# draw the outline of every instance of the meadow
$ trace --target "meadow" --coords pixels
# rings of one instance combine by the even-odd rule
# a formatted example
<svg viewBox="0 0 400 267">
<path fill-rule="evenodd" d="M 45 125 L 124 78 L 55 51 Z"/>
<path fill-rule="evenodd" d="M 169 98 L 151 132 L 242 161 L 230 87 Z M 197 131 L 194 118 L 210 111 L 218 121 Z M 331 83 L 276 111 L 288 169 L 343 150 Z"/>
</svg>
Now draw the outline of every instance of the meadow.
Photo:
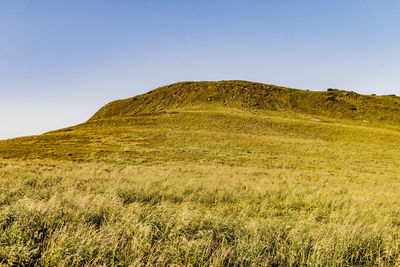
<svg viewBox="0 0 400 267">
<path fill-rule="evenodd" d="M 399 98 L 395 96 L 369 96 L 333 89 L 323 92 L 313 92 L 243 81 L 222 81 L 218 82 L 185 82 L 162 87 L 145 94 L 107 104 L 85 123 L 41 135 L 0 141 L 0 264 L 15 266 L 284 266 L 305 266 L 400 265 L 400 155 Z"/>
<path fill-rule="evenodd" d="M 400 263 L 400 152 L 400 131 L 394 126 L 318 117 L 319 122 L 307 115 L 277 112 L 260 112 L 256 115 L 248 111 L 215 107 L 211 109 L 194 107 L 175 110 L 149 116 L 140 115 L 94 121 L 39 136 L 0 141 L 0 262 L 5 265 L 84 266 L 102 265 L 107 266 L 212 266 L 343 265 L 396 265 Z"/>
</svg>

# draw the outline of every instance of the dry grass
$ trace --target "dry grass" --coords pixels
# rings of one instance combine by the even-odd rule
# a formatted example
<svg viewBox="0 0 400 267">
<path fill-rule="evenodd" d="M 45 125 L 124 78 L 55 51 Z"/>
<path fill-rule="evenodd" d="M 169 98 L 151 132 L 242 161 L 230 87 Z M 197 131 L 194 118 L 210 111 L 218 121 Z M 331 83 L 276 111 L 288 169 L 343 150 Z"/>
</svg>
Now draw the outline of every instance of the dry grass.
<svg viewBox="0 0 400 267">
<path fill-rule="evenodd" d="M 191 108 L 150 116 L 123 117 L 111 120 L 93 121 L 83 125 L 41 136 L 0 142 L 0 262 L 11 265 L 138 265 L 220 266 L 227 265 L 263 266 L 286 265 L 395 265 L 400 263 L 400 180 L 399 133 L 396 127 L 318 117 L 321 121 L 311 121 L 307 115 L 284 113 L 262 112 L 257 115 L 233 109 L 203 109 Z"/>
</svg>

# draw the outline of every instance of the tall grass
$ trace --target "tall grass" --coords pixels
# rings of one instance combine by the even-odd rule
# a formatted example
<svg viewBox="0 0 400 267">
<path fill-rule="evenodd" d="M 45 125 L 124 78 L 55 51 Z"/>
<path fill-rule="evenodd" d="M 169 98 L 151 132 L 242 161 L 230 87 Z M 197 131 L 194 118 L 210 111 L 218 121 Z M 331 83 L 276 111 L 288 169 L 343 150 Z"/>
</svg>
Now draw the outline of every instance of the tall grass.
<svg viewBox="0 0 400 267">
<path fill-rule="evenodd" d="M 269 113 L 254 115 L 245 112 L 232 110 L 206 111 L 187 110 L 148 118 L 138 117 L 96 122 L 42 136 L 0 142 L 0 224 L 0 262 L 6 265 L 85 266 L 100 265 L 110 266 L 145 265 L 211 266 L 342 265 L 396 265 L 400 263 L 400 179 L 399 134 L 395 128 L 322 118 L 321 122 L 313 122 L 306 116 Z"/>
</svg>

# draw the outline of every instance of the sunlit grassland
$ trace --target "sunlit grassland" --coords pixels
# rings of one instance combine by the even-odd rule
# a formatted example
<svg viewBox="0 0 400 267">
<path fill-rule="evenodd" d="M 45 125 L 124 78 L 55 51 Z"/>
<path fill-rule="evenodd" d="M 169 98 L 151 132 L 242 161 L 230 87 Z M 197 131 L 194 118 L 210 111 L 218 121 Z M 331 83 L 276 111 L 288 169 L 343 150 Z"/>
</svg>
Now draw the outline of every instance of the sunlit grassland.
<svg viewBox="0 0 400 267">
<path fill-rule="evenodd" d="M 374 264 L 391 265 L 400 264 L 400 133 L 395 126 L 383 125 L 318 117 L 321 121 L 313 121 L 306 115 L 277 112 L 252 112 L 221 108 L 208 109 L 191 107 L 153 115 L 145 115 L 99 120 L 44 135 L 0 142 L 0 260 L 6 264 L 73 265 L 221 265 L 369 265 Z"/>
</svg>

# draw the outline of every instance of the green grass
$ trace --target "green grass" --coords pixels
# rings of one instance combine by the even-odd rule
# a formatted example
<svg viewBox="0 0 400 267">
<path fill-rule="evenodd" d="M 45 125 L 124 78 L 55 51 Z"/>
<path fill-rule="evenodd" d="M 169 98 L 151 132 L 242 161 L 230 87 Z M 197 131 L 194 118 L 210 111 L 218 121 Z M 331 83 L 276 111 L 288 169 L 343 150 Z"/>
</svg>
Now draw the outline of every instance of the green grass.
<svg viewBox="0 0 400 267">
<path fill-rule="evenodd" d="M 87 265 L 123 266 L 132 265 L 219 266 L 232 265 L 241 266 L 312 265 L 317 266 L 400 265 L 400 130 L 393 120 L 378 120 L 379 113 L 367 123 L 361 120 L 303 112 L 241 108 L 219 103 L 211 104 L 206 101 L 138 113 L 125 108 L 124 115 L 95 117 L 83 124 L 37 136 L 0 141 L 0 262 L 6 265 Z"/>
</svg>

